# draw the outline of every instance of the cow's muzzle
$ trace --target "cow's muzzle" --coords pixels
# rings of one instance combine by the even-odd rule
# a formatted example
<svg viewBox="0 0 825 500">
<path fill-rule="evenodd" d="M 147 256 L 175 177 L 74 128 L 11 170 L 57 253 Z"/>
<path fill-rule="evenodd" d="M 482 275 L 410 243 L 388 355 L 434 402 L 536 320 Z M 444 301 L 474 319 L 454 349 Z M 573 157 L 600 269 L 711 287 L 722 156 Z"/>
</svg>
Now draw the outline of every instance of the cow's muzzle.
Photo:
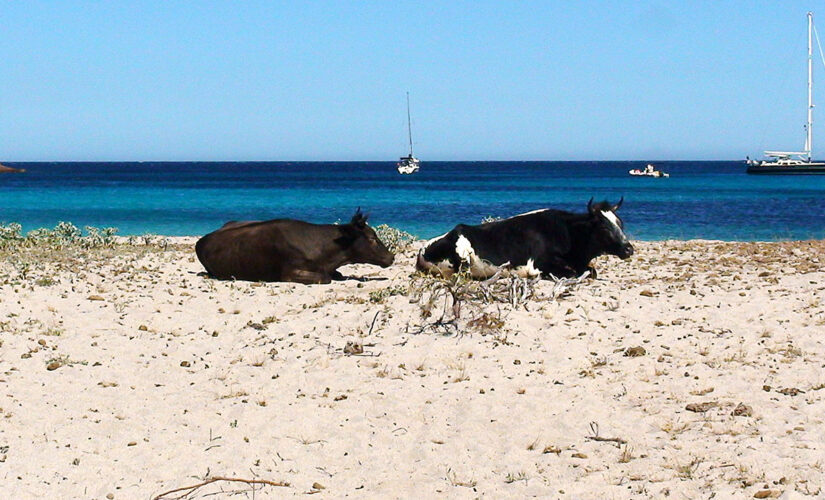
<svg viewBox="0 0 825 500">
<path fill-rule="evenodd" d="M 630 258 L 634 253 L 634 247 L 629 243 L 628 243 L 621 246 L 620 250 L 617 255 L 620 258 L 624 260 Z"/>
</svg>

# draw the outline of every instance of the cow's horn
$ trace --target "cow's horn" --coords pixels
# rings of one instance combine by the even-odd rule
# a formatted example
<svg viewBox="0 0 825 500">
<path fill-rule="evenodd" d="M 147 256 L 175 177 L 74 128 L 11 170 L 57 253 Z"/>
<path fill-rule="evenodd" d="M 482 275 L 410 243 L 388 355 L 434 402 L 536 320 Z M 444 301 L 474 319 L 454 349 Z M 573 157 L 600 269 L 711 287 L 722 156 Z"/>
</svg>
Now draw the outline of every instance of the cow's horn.
<svg viewBox="0 0 825 500">
<path fill-rule="evenodd" d="M 587 205 L 588 212 L 591 213 L 592 213 L 593 210 L 592 209 L 593 198 L 592 196 Z"/>
<path fill-rule="evenodd" d="M 623 195 L 617 204 L 613 206 L 613 210 L 614 212 L 620 208 L 623 202 Z"/>
</svg>

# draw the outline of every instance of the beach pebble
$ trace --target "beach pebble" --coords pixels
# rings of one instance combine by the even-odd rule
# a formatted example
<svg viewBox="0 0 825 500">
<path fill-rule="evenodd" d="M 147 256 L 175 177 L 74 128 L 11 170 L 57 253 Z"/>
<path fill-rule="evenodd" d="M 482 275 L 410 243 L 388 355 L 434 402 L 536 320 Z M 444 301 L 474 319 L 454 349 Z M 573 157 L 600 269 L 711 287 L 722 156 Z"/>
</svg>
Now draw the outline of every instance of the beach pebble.
<svg viewBox="0 0 825 500">
<path fill-rule="evenodd" d="M 63 363 L 59 361 L 54 361 L 50 363 L 46 367 L 48 371 L 53 371 L 63 366 Z"/>
<path fill-rule="evenodd" d="M 364 350 L 361 344 L 350 341 L 348 341 L 342 351 L 346 354 L 352 355 L 363 354 Z"/>
<path fill-rule="evenodd" d="M 717 406 L 717 402 L 705 402 L 701 403 L 691 403 L 686 405 L 685 409 L 692 412 L 703 413 Z"/>
<path fill-rule="evenodd" d="M 761 499 L 768 498 L 775 498 L 780 496 L 780 492 L 777 490 L 764 489 L 759 491 L 754 494 L 753 498 Z"/>
<path fill-rule="evenodd" d="M 646 350 L 641 346 L 637 346 L 635 347 L 631 347 L 627 348 L 624 352 L 624 357 L 637 357 L 646 355 Z"/>
<path fill-rule="evenodd" d="M 752 417 L 752 408 L 744 403 L 739 403 L 731 413 L 732 416 L 739 416 Z"/>
</svg>

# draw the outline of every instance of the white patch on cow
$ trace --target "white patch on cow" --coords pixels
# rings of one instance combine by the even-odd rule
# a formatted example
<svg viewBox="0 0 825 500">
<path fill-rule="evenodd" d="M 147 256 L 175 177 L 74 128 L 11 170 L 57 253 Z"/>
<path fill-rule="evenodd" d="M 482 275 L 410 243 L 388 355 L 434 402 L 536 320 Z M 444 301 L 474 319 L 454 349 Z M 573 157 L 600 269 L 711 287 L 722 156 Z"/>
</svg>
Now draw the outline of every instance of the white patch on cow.
<svg viewBox="0 0 825 500">
<path fill-rule="evenodd" d="M 546 211 L 550 209 L 537 209 L 539 210 L 535 210 L 528 212 L 520 214 L 510 217 L 510 219 L 517 217 L 535 214 L 537 213 L 541 213 Z"/>
<path fill-rule="evenodd" d="M 533 278 L 541 275 L 541 271 L 535 268 L 534 262 L 532 258 L 527 261 L 526 265 L 518 267 L 515 271 L 517 276 L 524 278 Z"/>
<path fill-rule="evenodd" d="M 617 216 L 611 211 L 603 211 L 602 213 L 608 221 L 610 221 L 615 227 L 621 237 L 622 242 L 626 242 L 627 240 L 626 236 L 624 233 L 619 223 Z"/>
<path fill-rule="evenodd" d="M 619 223 L 617 216 L 611 211 L 602 211 L 603 216 L 614 226 L 614 229 L 618 234 L 621 243 L 624 244 L 628 242 L 627 238 L 622 229 Z"/>
<path fill-rule="evenodd" d="M 617 228 L 621 231 L 621 228 L 620 228 L 618 219 L 615 214 L 611 211 L 602 211 L 602 215 L 609 221 Z"/>
<path fill-rule="evenodd" d="M 475 252 L 470 242 L 464 235 L 460 235 L 456 243 L 456 252 L 460 259 L 466 262 L 472 264 L 471 259 L 475 256 Z"/>
<path fill-rule="evenodd" d="M 480 258 L 473 249 L 471 243 L 464 235 L 460 235 L 456 242 L 456 252 L 459 258 L 467 264 L 467 270 L 473 278 L 486 278 L 494 275 L 498 267 Z"/>
</svg>

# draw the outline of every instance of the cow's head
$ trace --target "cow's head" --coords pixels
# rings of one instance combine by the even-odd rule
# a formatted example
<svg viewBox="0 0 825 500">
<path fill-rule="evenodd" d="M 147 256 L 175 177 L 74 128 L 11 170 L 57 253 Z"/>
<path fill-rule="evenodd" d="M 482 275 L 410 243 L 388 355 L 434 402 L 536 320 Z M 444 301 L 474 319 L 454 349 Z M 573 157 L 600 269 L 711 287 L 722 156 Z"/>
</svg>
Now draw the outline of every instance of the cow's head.
<svg viewBox="0 0 825 500">
<path fill-rule="evenodd" d="M 592 235 L 591 244 L 598 248 L 601 252 L 616 256 L 622 259 L 627 259 L 634 253 L 634 249 L 624 233 L 622 220 L 615 213 L 619 208 L 623 201 L 623 196 L 618 203 L 613 205 L 605 201 L 594 204 L 592 198 L 588 203 L 588 212 L 591 218 L 594 222 L 594 234 Z"/>
<path fill-rule="evenodd" d="M 382 267 L 387 267 L 394 262 L 394 256 L 386 247 L 377 236 L 374 230 L 367 225 L 368 216 L 364 215 L 359 208 L 353 216 L 349 224 L 345 225 L 344 228 L 348 236 L 348 242 L 350 258 L 353 263 L 362 263 L 378 265 Z"/>
</svg>

